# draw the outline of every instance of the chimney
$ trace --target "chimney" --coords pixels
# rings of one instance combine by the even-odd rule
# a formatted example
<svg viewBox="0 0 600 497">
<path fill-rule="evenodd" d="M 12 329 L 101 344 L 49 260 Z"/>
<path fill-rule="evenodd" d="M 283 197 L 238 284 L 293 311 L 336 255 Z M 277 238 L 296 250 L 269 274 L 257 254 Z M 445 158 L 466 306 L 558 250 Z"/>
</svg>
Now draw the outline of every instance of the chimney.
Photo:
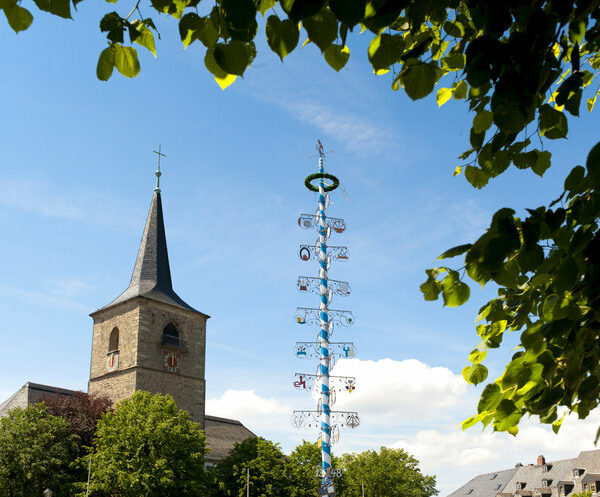
<svg viewBox="0 0 600 497">
<path fill-rule="evenodd" d="M 543 455 L 538 455 L 537 460 L 537 466 L 544 466 L 545 464 L 545 459 Z"/>
</svg>

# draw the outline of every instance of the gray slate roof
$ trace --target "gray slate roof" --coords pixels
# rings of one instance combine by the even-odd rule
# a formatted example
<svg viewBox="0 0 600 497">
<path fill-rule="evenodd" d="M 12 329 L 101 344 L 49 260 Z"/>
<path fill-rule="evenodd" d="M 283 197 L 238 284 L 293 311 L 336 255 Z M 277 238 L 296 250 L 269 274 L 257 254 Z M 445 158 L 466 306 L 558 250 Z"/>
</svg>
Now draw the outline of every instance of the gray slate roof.
<svg viewBox="0 0 600 497">
<path fill-rule="evenodd" d="M 591 476 L 587 480 L 600 482 L 600 449 L 588 451 L 583 451 L 575 458 L 549 462 L 544 462 L 549 471 L 544 471 L 544 465 L 532 465 L 518 466 L 512 469 L 477 476 L 447 497 L 502 497 L 535 496 L 541 493 L 545 497 L 558 497 L 559 493 L 556 485 L 565 484 L 569 485 L 567 497 L 583 491 L 582 484 L 586 474 Z M 585 471 L 578 477 L 573 477 L 573 468 L 578 468 Z M 521 489 L 517 489 L 517 482 L 526 484 Z M 549 487 L 544 487 L 543 479 L 549 480 Z M 599 479 L 595 480 L 597 474 Z"/>
<path fill-rule="evenodd" d="M 190 306 L 179 297 L 172 288 L 172 284 L 163 216 L 161 197 L 160 192 L 155 192 L 153 196 L 129 287 L 117 298 L 99 310 L 103 310 L 137 297 L 141 296 L 194 312 L 203 314 Z"/>
<path fill-rule="evenodd" d="M 451 493 L 448 497 L 494 497 L 503 490 L 519 468 L 513 468 L 511 469 L 484 474 L 477 476 L 455 491 Z"/>
<path fill-rule="evenodd" d="M 213 463 L 223 459 L 227 456 L 236 443 L 240 443 L 250 437 L 256 437 L 256 435 L 245 427 L 242 423 L 236 420 L 207 415 L 205 417 L 205 429 L 206 439 L 209 446 L 209 452 L 205 458 L 208 463 Z"/>
<path fill-rule="evenodd" d="M 544 467 L 531 464 L 520 467 L 514 476 L 508 483 L 505 491 L 515 493 L 517 482 L 521 482 L 526 484 L 523 490 L 528 491 L 534 491 L 535 489 L 542 488 L 544 479 L 551 480 L 549 487 L 553 497 L 558 497 L 557 486 L 558 481 L 573 467 L 574 458 L 557 461 L 547 462 L 548 471 L 544 471 Z"/>
<path fill-rule="evenodd" d="M 74 395 L 76 391 L 57 387 L 28 382 L 23 386 L 9 398 L 0 404 L 0 417 L 5 416 L 8 412 L 10 410 L 17 408 L 25 408 L 30 405 L 37 403 L 42 398 L 48 395 L 55 394 L 70 395 Z"/>
</svg>

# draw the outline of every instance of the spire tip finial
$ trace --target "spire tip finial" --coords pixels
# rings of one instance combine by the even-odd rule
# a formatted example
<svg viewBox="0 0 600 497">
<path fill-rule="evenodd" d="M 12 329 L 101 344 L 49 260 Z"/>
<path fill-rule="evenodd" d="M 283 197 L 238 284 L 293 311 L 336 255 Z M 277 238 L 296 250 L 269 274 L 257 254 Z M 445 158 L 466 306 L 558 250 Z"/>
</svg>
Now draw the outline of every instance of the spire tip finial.
<svg viewBox="0 0 600 497">
<path fill-rule="evenodd" d="M 159 145 L 158 151 L 152 151 L 158 155 L 158 162 L 157 169 L 155 173 L 157 179 L 156 182 L 156 186 L 154 190 L 154 192 L 159 193 L 161 192 L 160 185 L 160 175 L 161 177 L 160 165 L 161 157 L 166 157 L 166 155 L 162 153 L 161 152 L 161 145 Z"/>
</svg>

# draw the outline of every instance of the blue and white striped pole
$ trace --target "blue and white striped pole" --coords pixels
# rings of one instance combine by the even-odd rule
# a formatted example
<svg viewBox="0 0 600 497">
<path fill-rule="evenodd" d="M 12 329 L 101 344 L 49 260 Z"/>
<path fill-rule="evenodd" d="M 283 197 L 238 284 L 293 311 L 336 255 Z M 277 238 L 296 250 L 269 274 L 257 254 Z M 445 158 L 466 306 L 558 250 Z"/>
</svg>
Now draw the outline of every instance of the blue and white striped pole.
<svg viewBox="0 0 600 497">
<path fill-rule="evenodd" d="M 321 386 L 321 402 L 322 410 L 321 414 L 322 468 L 321 476 L 323 485 L 329 483 L 331 468 L 331 448 L 330 443 L 331 433 L 330 416 L 329 363 L 329 328 L 328 303 L 327 245 L 327 233 L 324 178 L 320 177 L 319 182 L 319 258 L 320 269 L 319 273 L 320 281 L 320 362 Z M 324 173 L 324 154 L 320 148 L 319 173 Z"/>
</svg>

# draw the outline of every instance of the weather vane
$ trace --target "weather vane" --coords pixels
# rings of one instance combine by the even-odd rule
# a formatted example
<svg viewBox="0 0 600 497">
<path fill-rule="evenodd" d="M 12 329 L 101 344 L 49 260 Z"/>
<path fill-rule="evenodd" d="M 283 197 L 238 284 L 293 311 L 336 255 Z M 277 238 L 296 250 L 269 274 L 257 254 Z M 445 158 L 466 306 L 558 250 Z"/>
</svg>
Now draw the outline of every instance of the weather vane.
<svg viewBox="0 0 600 497">
<path fill-rule="evenodd" d="M 158 151 L 154 151 L 152 152 L 158 155 L 158 161 L 157 170 L 155 173 L 157 179 L 156 184 L 156 186 L 154 190 L 155 192 L 160 193 L 160 178 L 161 174 L 160 167 L 161 157 L 166 157 L 166 155 L 162 153 L 161 152 L 161 145 L 159 145 L 159 147 Z"/>
<path fill-rule="evenodd" d="M 343 261 L 348 259 L 347 247 L 340 246 L 328 246 L 327 241 L 333 232 L 340 234 L 346 229 L 345 220 L 326 216 L 326 210 L 329 205 L 329 193 L 337 188 L 339 184 L 338 177 L 324 172 L 325 150 L 319 139 L 315 147 L 318 153 L 318 172 L 307 177 L 304 183 L 307 189 L 318 194 L 318 208 L 316 214 L 301 214 L 297 224 L 303 229 L 316 229 L 319 237 L 314 245 L 300 245 L 299 257 L 304 261 L 317 260 L 319 264 L 319 277 L 303 276 L 298 277 L 297 286 L 299 291 L 318 294 L 320 303 L 318 308 L 298 307 L 295 318 L 298 324 L 318 325 L 320 330 L 316 342 L 296 342 L 295 355 L 300 358 L 314 357 L 319 359 L 317 374 L 303 373 L 296 373 L 293 383 L 295 388 L 307 391 L 318 391 L 319 398 L 316 410 L 293 411 L 292 422 L 297 427 L 320 428 L 321 466 L 319 476 L 322 482 L 320 495 L 333 497 L 335 492 L 332 477 L 339 476 L 339 471 L 331 467 L 331 444 L 339 440 L 339 428 L 357 428 L 360 422 L 357 412 L 351 411 L 334 411 L 330 408 L 335 402 L 338 393 L 351 393 L 356 387 L 355 377 L 335 376 L 330 375 L 336 357 L 345 358 L 355 357 L 355 348 L 352 342 L 330 342 L 334 325 L 347 326 L 354 324 L 354 314 L 350 311 L 329 308 L 334 295 L 344 297 L 351 293 L 350 285 L 344 281 L 329 279 L 328 274 L 332 260 Z"/>
</svg>

